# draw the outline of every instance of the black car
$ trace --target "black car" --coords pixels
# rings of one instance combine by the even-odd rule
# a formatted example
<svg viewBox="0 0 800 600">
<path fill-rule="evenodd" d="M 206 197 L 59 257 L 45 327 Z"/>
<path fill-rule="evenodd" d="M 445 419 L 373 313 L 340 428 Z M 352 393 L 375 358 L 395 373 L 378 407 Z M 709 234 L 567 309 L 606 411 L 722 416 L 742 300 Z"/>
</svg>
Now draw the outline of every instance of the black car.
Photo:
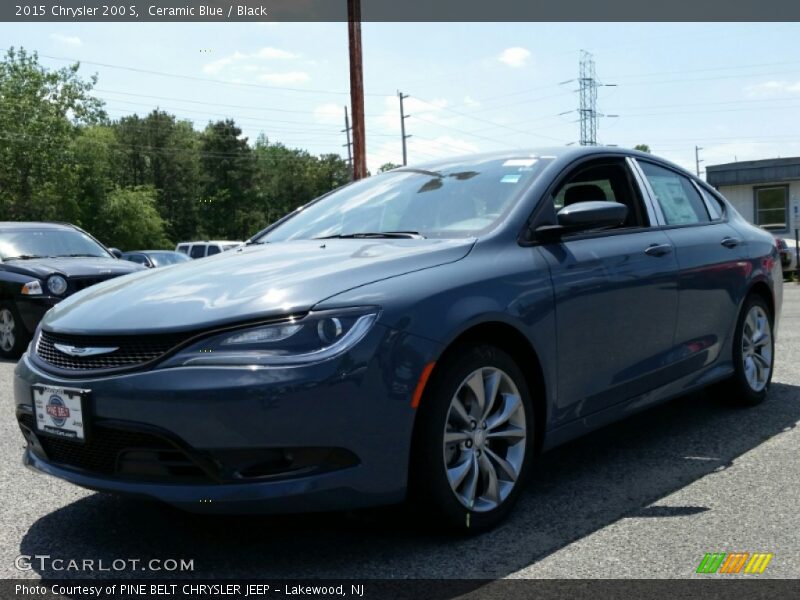
<svg viewBox="0 0 800 600">
<path fill-rule="evenodd" d="M 190 257 L 183 253 L 169 250 L 136 250 L 122 253 L 121 258 L 144 266 L 148 268 L 156 268 L 191 261 Z"/>
<path fill-rule="evenodd" d="M 140 265 L 118 259 L 112 252 L 83 230 L 70 224 L 27 222 L 0 222 L 0 358 L 18 358 L 26 347 L 37 325 L 47 310 L 65 297 L 102 281 L 143 269 Z"/>
</svg>

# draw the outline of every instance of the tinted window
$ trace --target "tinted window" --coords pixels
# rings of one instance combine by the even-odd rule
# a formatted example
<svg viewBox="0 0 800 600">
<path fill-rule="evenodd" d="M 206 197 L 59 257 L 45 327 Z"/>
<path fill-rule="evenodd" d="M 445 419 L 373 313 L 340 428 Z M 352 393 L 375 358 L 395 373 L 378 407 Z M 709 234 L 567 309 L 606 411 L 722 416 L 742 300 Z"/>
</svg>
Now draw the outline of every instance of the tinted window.
<svg viewBox="0 0 800 600">
<path fill-rule="evenodd" d="M 209 245 L 208 248 L 207 255 L 209 256 L 220 253 L 220 247 L 216 245 Z"/>
<path fill-rule="evenodd" d="M 690 180 L 672 171 L 645 161 L 640 161 L 639 163 L 654 193 L 664 215 L 665 220 L 668 225 L 678 225 L 698 223 L 709 221 L 709 216 L 702 199 Z"/>
<path fill-rule="evenodd" d="M 176 252 L 159 252 L 150 254 L 150 258 L 154 265 L 159 267 L 184 262 L 191 260 L 187 255 Z"/>
<path fill-rule="evenodd" d="M 148 262 L 145 256 L 141 254 L 130 254 L 128 255 L 124 255 L 124 258 L 129 261 L 144 265 L 148 265 Z"/>
<path fill-rule="evenodd" d="M 556 212 L 565 206 L 586 201 L 607 201 L 625 204 L 628 208 L 628 215 L 623 226 L 629 227 L 646 226 L 648 221 L 643 210 L 640 196 L 629 175 L 628 167 L 622 161 L 603 159 L 602 161 L 584 164 L 568 175 L 564 182 L 560 184 L 553 198 L 554 208 Z"/>
<path fill-rule="evenodd" d="M 788 188 L 785 186 L 776 186 L 778 187 L 756 188 L 755 193 L 755 223 L 760 226 L 766 229 L 779 231 L 787 229 Z"/>
<path fill-rule="evenodd" d="M 201 258 L 205 256 L 205 250 L 206 246 L 203 244 L 197 244 L 192 246 L 190 253 L 191 258 Z"/>
<path fill-rule="evenodd" d="M 395 231 L 416 231 L 427 237 L 459 237 L 470 236 L 495 224 L 550 160 L 527 157 L 498 159 L 492 158 L 434 166 L 431 170 L 403 168 L 370 177 L 337 190 L 299 212 L 260 238 L 261 242 L 316 238 L 328 236 Z"/>
<path fill-rule="evenodd" d="M 177 252 L 183 253 L 184 254 L 188 254 L 188 250 L 189 246 L 185 244 L 178 245 Z"/>
<path fill-rule="evenodd" d="M 0 258 L 6 260 L 13 257 L 24 256 L 48 257 L 55 256 L 74 256 L 107 257 L 111 256 L 102 247 L 89 236 L 77 230 L 43 229 L 27 228 L 19 229 L 0 230 Z"/>
</svg>

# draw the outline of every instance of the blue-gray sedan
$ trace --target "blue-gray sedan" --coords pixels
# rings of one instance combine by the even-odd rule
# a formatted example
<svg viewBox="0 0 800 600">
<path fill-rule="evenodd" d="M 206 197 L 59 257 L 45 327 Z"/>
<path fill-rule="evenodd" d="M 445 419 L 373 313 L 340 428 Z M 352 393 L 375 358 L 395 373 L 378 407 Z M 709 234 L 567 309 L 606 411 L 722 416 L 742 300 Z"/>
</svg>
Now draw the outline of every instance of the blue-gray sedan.
<svg viewBox="0 0 800 600">
<path fill-rule="evenodd" d="M 588 431 L 691 390 L 715 383 L 729 401 L 752 406 L 766 397 L 773 369 L 773 346 L 782 299 L 781 264 L 774 238 L 746 222 L 718 192 L 681 168 L 647 154 L 597 147 L 482 155 L 393 170 L 341 188 L 292 212 L 237 250 L 205 260 L 135 274 L 94 286 L 61 302 L 46 315 L 15 373 L 16 414 L 27 443 L 24 462 L 34 469 L 92 489 L 152 497 L 192 511 L 267 512 L 329 510 L 395 503 L 411 498 L 438 521 L 459 529 L 485 529 L 506 515 L 520 492 L 535 455 Z"/>
</svg>

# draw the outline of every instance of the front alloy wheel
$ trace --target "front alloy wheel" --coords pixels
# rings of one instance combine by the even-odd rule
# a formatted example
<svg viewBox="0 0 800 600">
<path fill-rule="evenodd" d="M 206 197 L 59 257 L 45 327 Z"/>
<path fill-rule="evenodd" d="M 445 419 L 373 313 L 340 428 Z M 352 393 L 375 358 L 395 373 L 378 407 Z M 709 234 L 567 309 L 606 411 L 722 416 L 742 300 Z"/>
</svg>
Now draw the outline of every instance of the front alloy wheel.
<svg viewBox="0 0 800 600">
<path fill-rule="evenodd" d="M 16 359 L 22 354 L 29 340 L 29 337 L 21 322 L 13 305 L 7 301 L 0 304 L 0 358 L 9 359 Z"/>
<path fill-rule="evenodd" d="M 513 381 L 504 371 L 494 367 L 478 368 L 466 378 L 452 398 L 444 434 L 443 447 L 444 461 L 450 486 L 460 503 L 472 510 L 482 512 L 497 508 L 508 496 L 517 481 L 525 458 L 526 433 L 526 421 L 520 393 Z"/>
<path fill-rule="evenodd" d="M 417 509 L 429 515 L 432 523 L 467 532 L 478 532 L 492 527 L 507 515 L 517 498 L 523 485 L 533 455 L 533 406 L 526 379 L 516 362 L 500 348 L 486 344 L 471 344 L 452 349 L 439 361 L 427 385 L 418 410 L 414 433 L 410 479 L 411 498 L 417 502 Z"/>
</svg>

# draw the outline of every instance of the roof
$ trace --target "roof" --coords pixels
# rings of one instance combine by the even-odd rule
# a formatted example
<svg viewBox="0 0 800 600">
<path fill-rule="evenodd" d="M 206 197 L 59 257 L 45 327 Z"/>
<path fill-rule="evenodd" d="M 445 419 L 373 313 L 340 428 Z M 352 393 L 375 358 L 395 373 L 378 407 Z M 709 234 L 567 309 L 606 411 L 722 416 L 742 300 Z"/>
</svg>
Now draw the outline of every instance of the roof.
<svg viewBox="0 0 800 600">
<path fill-rule="evenodd" d="M 728 163 L 716 165 L 707 165 L 706 170 L 706 179 L 708 183 L 716 187 L 730 185 L 740 185 L 778 182 L 800 180 L 800 157 L 790 157 Z"/>
<path fill-rule="evenodd" d="M 65 230 L 74 230 L 73 226 L 67 223 L 49 222 L 28 222 L 22 221 L 18 222 L 8 221 L 0 221 L 0 229 L 42 229 Z"/>
</svg>

